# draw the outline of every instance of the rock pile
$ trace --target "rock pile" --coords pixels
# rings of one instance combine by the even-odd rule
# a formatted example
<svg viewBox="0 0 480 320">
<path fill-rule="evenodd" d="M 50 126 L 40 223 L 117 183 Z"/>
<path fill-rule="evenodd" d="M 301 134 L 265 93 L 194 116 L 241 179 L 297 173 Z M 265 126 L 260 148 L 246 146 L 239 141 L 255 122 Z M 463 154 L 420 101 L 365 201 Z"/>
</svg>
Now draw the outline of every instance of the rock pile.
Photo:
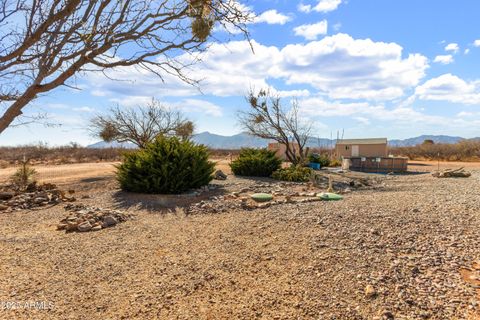
<svg viewBox="0 0 480 320">
<path fill-rule="evenodd" d="M 64 230 L 67 232 L 72 232 L 76 231 L 79 232 L 98 231 L 105 228 L 111 227 L 132 218 L 132 215 L 126 213 L 121 211 L 88 206 L 81 204 L 67 204 L 64 208 L 69 214 L 66 218 L 62 219 L 57 226 L 57 230 Z"/>
<path fill-rule="evenodd" d="M 31 185 L 25 192 L 10 189 L 12 188 L 4 188 L 0 193 L 0 212 L 9 212 L 40 207 L 57 204 L 61 202 L 72 202 L 76 200 L 73 196 L 67 196 L 65 192 L 59 189 L 53 184 L 43 184 L 41 185 Z"/>
</svg>

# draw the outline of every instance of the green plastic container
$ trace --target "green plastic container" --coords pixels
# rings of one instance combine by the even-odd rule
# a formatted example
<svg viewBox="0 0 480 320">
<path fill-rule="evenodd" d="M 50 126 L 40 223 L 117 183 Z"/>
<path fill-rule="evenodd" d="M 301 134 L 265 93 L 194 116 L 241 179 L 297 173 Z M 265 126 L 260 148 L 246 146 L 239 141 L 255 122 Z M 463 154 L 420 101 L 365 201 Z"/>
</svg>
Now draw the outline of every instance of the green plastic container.
<svg viewBox="0 0 480 320">
<path fill-rule="evenodd" d="M 259 202 L 267 202 L 272 200 L 273 198 L 274 197 L 270 194 L 264 193 L 257 193 L 252 195 L 251 196 L 251 197 L 254 201 Z"/>
<path fill-rule="evenodd" d="M 333 193 L 321 193 L 316 195 L 323 200 L 328 201 L 335 201 L 342 200 L 343 198 L 343 196 Z"/>
</svg>

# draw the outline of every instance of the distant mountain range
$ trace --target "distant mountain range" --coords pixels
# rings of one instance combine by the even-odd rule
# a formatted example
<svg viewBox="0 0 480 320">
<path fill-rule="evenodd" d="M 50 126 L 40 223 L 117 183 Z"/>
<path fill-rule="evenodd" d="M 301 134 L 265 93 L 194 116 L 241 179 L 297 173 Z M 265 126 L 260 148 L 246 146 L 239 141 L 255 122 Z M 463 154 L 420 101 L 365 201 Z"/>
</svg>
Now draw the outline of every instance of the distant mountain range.
<svg viewBox="0 0 480 320">
<path fill-rule="evenodd" d="M 417 137 L 400 140 L 396 139 L 388 141 L 389 146 L 414 146 L 422 143 L 426 140 L 431 140 L 436 144 L 440 143 L 445 144 L 453 144 L 458 142 L 462 140 L 477 140 L 478 138 L 467 139 L 460 137 L 455 136 L 439 135 L 422 135 Z"/>
<path fill-rule="evenodd" d="M 126 142 L 120 143 L 115 141 L 111 142 L 100 141 L 100 142 L 95 143 L 87 146 L 87 148 L 96 149 L 115 148 L 134 149 L 137 147 L 134 144 Z"/>
<path fill-rule="evenodd" d="M 267 146 L 268 140 L 252 136 L 247 133 L 242 133 L 231 136 L 223 136 L 207 132 L 203 132 L 193 136 L 192 140 L 197 143 L 205 145 L 213 149 L 239 149 L 245 147 L 249 147 L 258 148 Z M 451 144 L 456 143 L 462 140 L 479 140 L 480 138 L 465 139 L 461 137 L 441 135 L 422 135 L 417 137 L 400 140 L 401 139 L 394 139 L 388 141 L 389 146 L 397 147 L 398 146 L 412 146 L 420 144 L 427 140 L 432 140 L 436 143 L 442 143 Z M 135 145 L 128 143 L 122 143 L 114 142 L 108 143 L 103 141 L 87 146 L 89 148 L 126 148 L 130 149 L 135 148 Z M 312 147 L 329 147 L 335 145 L 335 140 L 320 138 L 312 138 L 307 141 L 307 146 Z"/>
</svg>

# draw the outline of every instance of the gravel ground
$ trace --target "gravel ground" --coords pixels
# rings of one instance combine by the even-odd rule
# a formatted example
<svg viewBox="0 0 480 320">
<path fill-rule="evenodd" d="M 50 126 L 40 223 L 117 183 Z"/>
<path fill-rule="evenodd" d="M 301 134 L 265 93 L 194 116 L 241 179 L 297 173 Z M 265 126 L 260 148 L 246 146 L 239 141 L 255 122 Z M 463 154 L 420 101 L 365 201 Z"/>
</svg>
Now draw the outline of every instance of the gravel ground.
<svg viewBox="0 0 480 320">
<path fill-rule="evenodd" d="M 460 268 L 470 268 L 480 256 L 480 201 L 480 171 L 474 171 L 472 177 L 464 179 L 437 179 L 428 175 L 386 176 L 382 188 L 349 192 L 342 201 L 283 204 L 253 211 L 235 210 L 218 214 L 186 215 L 180 209 L 170 213 L 149 209 L 116 190 L 115 182 L 108 180 L 76 186 L 80 197 L 84 193 L 93 196 L 80 203 L 125 210 L 135 215 L 134 219 L 105 230 L 87 233 L 66 233 L 56 230 L 56 226 L 66 213 L 61 206 L 32 211 L 25 211 L 0 214 L 0 249 L 2 253 L 0 268 L 0 319 L 296 319 L 480 319 L 476 286 L 461 279 Z M 225 183 L 227 191 L 247 185 L 265 182 L 229 178 Z"/>
</svg>

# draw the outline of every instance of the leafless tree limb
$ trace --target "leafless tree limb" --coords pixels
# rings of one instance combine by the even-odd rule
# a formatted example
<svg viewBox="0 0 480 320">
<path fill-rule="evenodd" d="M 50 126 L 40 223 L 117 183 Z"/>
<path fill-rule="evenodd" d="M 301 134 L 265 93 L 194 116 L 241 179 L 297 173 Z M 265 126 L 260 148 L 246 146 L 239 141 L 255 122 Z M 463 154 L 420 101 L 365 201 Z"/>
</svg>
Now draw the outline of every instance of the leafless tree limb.
<svg viewBox="0 0 480 320">
<path fill-rule="evenodd" d="M 39 95 L 65 85 L 69 80 L 80 72 L 101 71 L 112 68 L 136 65 L 155 73 L 162 78 L 167 72 L 193 85 L 196 81 L 183 72 L 185 66 L 176 59 L 181 53 L 202 51 L 215 23 L 232 25 L 239 29 L 248 37 L 245 23 L 250 19 L 249 14 L 242 11 L 235 0 L 121 0 L 1 0 L 0 5 L 0 103 L 8 103 L 8 107 L 0 116 L 0 135 L 22 112 L 23 108 Z"/>
</svg>

